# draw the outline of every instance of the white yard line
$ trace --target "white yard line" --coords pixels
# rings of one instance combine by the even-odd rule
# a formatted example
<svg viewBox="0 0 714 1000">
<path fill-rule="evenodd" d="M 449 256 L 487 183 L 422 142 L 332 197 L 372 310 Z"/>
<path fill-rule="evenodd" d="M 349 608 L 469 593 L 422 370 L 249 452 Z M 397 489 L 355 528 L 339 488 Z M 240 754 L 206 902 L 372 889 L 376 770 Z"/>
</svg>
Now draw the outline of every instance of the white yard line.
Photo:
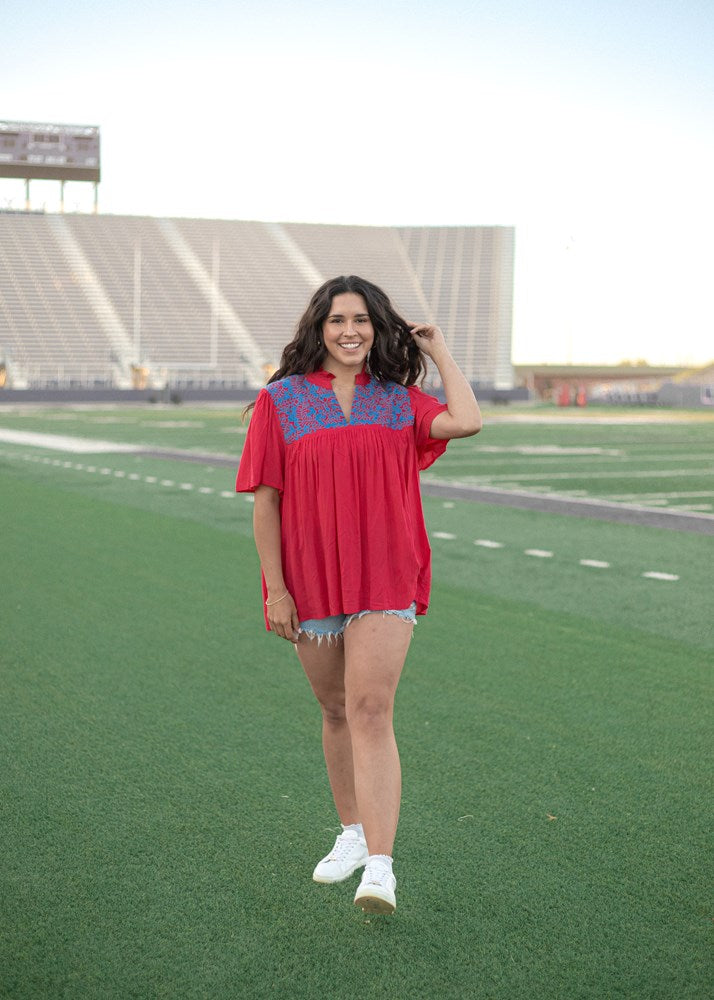
<svg viewBox="0 0 714 1000">
<path fill-rule="evenodd" d="M 72 453 L 133 453 L 143 450 L 145 446 L 120 443 L 88 438 L 20 431 L 0 427 L 0 442 L 37 447 Z"/>
<path fill-rule="evenodd" d="M 177 484 L 172 479 L 159 479 L 155 476 L 141 476 L 137 473 L 128 473 L 124 470 L 97 466 L 30 454 L 4 453 L 9 457 L 79 471 L 91 474 L 97 472 L 102 475 L 133 482 L 139 482 L 171 488 Z M 653 570 L 640 574 L 644 578 L 662 581 L 679 581 L 679 575 Z M 203 486 L 196 488 L 192 482 L 179 483 L 180 490 L 187 492 L 196 492 L 201 495 L 214 495 L 217 491 L 212 487 Z M 552 551 L 534 548 L 523 549 L 523 555 L 543 559 L 551 559 L 556 554 Z M 608 561 L 587 558 L 579 559 L 579 564 L 585 567 L 604 569 L 612 568 Z M 473 544 L 480 547 L 497 550 L 505 548 L 504 543 L 488 539 L 474 539 Z M 458 536 L 450 532 L 432 531 L 430 536 L 439 540 L 457 540 Z M 222 498 L 235 499 L 238 495 L 232 490 L 224 490 L 217 493 Z M 243 499 L 249 503 L 255 501 L 252 494 L 244 494 Z M 33 435 L 33 437 L 45 437 L 45 435 Z M 37 446 L 48 447 L 44 443 Z"/>
<path fill-rule="evenodd" d="M 635 500 L 651 502 L 655 499 L 694 499 L 699 498 L 714 497 L 714 490 L 707 490 L 705 491 L 656 492 L 639 493 L 635 494 L 631 493 L 626 494 L 608 495 L 604 496 L 603 499 L 628 501 Z"/>
<path fill-rule="evenodd" d="M 530 472 L 473 476 L 463 480 L 470 485 L 488 485 L 492 482 L 500 481 L 504 483 L 528 480 L 575 480 L 613 478 L 674 478 L 680 476 L 700 476 L 714 473 L 714 467 L 698 469 L 685 468 L 665 470 L 632 470 L 624 466 L 621 470 L 557 472 L 552 473 L 544 472 L 534 473 Z"/>
<path fill-rule="evenodd" d="M 516 497 L 544 499 L 562 503 L 566 501 L 574 507 L 599 508 L 618 510 L 625 508 L 630 511 L 654 512 L 663 513 L 663 509 L 656 506 L 651 507 L 644 503 L 637 503 L 613 501 L 596 494 L 575 495 L 575 491 L 534 490 L 533 488 L 507 488 L 506 484 L 501 482 L 497 485 L 472 477 L 465 477 L 455 480 L 436 479 L 438 478 L 422 477 L 425 485 L 439 488 L 456 489 L 462 488 L 478 494 L 489 494 L 506 498 Z M 700 518 L 711 522 L 711 515 L 695 511 L 680 511 L 678 507 L 666 507 L 666 516 L 672 518 L 683 517 Z"/>
<path fill-rule="evenodd" d="M 615 415 L 580 414 L 576 415 L 527 413 L 495 414 L 489 413 L 487 417 L 488 424 L 527 424 L 580 425 L 604 425 L 621 426 L 651 424 L 663 424 L 676 425 L 712 422 L 712 415 L 708 412 L 698 413 L 680 412 L 672 413 L 649 411 L 641 414 Z"/>
</svg>

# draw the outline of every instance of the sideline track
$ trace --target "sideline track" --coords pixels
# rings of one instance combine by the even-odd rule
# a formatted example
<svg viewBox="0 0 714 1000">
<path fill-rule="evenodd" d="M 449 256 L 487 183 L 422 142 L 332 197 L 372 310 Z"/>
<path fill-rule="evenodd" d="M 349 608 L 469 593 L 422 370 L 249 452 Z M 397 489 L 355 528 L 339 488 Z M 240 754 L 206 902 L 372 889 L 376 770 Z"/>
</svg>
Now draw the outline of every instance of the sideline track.
<svg viewBox="0 0 714 1000">
<path fill-rule="evenodd" d="M 449 499 L 457 499 L 559 514 L 708 535 L 714 535 L 714 515 L 689 511 L 651 507 L 592 498 L 564 497 L 557 494 L 501 489 L 491 486 L 480 486 L 442 480 L 423 480 L 420 486 L 424 495 Z M 81 454 L 130 453 L 146 457 L 237 468 L 238 457 L 233 455 L 199 452 L 177 449 L 165 449 L 103 441 L 89 438 L 19 431 L 0 427 L 0 442 Z"/>
</svg>

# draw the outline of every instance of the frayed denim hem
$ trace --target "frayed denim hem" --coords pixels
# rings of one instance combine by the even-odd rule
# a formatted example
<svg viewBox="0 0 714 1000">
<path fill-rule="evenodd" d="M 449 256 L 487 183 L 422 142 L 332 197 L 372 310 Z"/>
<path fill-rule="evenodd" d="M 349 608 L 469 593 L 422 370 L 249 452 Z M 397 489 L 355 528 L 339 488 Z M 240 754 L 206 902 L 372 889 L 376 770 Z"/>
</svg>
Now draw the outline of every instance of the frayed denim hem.
<svg viewBox="0 0 714 1000">
<path fill-rule="evenodd" d="M 298 632 L 311 640 L 317 639 L 318 647 L 325 638 L 329 645 L 343 638 L 345 629 L 356 619 L 362 618 L 366 615 L 380 613 L 380 610 L 367 610 L 343 616 L 331 616 L 325 619 L 309 620 L 304 623 L 307 627 L 300 627 Z M 382 610 L 381 613 L 385 616 L 395 616 L 413 626 L 417 625 L 415 601 L 409 608 L 402 610 Z M 327 628 L 322 631 L 310 625 L 323 626 L 328 622 L 335 627 L 331 629 Z"/>
<path fill-rule="evenodd" d="M 317 640 L 318 647 L 320 646 L 322 641 L 326 639 L 328 646 L 333 643 L 337 644 L 338 641 L 343 639 L 343 632 L 327 632 L 325 633 L 316 631 L 312 629 L 306 629 L 300 628 L 298 634 L 300 635 L 304 635 L 310 640 Z"/>
</svg>

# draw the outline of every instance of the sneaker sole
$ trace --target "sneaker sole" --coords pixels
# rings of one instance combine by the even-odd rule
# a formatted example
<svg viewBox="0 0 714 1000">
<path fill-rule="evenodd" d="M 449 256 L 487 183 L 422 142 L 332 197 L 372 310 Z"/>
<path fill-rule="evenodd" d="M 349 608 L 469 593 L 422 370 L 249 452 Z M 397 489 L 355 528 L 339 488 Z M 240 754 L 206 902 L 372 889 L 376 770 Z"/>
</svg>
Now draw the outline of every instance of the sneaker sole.
<svg viewBox="0 0 714 1000">
<path fill-rule="evenodd" d="M 364 913 L 387 915 L 394 913 L 396 909 L 396 902 L 392 899 L 379 895 L 374 890 L 370 890 L 361 895 L 357 895 L 354 900 L 355 905 L 361 908 Z"/>
<path fill-rule="evenodd" d="M 366 859 L 357 863 L 342 876 L 338 878 L 323 876 L 318 876 L 313 873 L 313 881 L 320 884 L 336 884 L 345 881 L 359 869 L 364 867 L 366 863 Z"/>
</svg>

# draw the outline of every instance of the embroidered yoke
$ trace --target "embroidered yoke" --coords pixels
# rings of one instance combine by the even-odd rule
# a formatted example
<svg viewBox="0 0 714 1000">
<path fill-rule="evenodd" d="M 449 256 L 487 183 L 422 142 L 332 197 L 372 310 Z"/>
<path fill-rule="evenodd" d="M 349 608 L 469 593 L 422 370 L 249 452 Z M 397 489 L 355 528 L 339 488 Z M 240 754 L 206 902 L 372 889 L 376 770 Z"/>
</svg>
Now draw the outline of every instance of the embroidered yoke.
<svg viewBox="0 0 714 1000">
<path fill-rule="evenodd" d="M 285 582 L 296 603 L 300 620 L 371 610 L 402 609 L 416 601 L 418 614 L 425 614 L 430 596 L 431 554 L 423 516 L 418 473 L 445 451 L 448 441 L 430 438 L 431 420 L 447 406 L 416 388 L 380 381 L 362 372 L 357 376 L 350 420 L 346 420 L 331 384 L 334 376 L 323 370 L 310 375 L 293 375 L 269 385 L 259 393 L 252 416 L 235 486 L 238 492 L 251 492 L 263 483 L 280 491 L 282 557 Z M 263 581 L 263 599 L 268 595 Z"/>
</svg>

